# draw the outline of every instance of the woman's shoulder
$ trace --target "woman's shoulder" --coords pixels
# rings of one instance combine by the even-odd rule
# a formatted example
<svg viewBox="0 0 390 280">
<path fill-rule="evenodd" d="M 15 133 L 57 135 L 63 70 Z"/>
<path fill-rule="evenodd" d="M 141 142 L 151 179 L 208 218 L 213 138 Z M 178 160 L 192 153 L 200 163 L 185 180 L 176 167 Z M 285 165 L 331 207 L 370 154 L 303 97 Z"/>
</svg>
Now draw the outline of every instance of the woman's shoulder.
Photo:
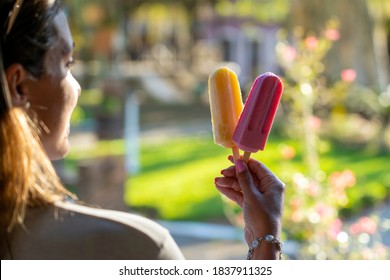
<svg viewBox="0 0 390 280">
<path fill-rule="evenodd" d="M 59 259 L 169 259 L 184 258 L 167 230 L 155 222 L 140 216 L 124 212 L 102 209 L 81 205 L 71 202 L 57 202 L 54 206 L 43 209 L 37 209 L 29 211 L 26 219 L 24 228 L 20 228 L 13 235 L 13 245 L 17 252 L 23 252 L 20 258 L 29 259 L 39 258 L 48 259 L 54 258 Z M 16 253 L 13 253 L 15 258 L 19 258 Z"/>
<path fill-rule="evenodd" d="M 55 218 L 63 222 L 66 221 L 69 223 L 83 223 L 83 227 L 79 227 L 79 230 L 83 230 L 84 223 L 87 222 L 89 227 L 94 228 L 98 228 L 102 231 L 108 230 L 110 233 L 115 228 L 121 229 L 121 232 L 127 236 L 128 233 L 137 233 L 141 235 L 144 235 L 149 239 L 156 243 L 160 243 L 169 233 L 164 227 L 149 219 L 138 215 L 125 212 L 105 209 L 83 205 L 71 202 L 65 202 L 61 201 L 56 203 L 53 213 Z"/>
</svg>

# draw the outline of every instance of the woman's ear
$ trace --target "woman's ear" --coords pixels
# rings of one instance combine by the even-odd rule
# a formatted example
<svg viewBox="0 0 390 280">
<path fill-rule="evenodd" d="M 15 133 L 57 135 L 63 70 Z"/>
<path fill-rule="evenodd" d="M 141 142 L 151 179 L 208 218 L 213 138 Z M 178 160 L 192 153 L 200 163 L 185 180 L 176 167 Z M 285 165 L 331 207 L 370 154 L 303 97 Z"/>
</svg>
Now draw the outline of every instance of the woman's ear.
<svg viewBox="0 0 390 280">
<path fill-rule="evenodd" d="M 8 67 L 6 71 L 6 76 L 8 83 L 12 105 L 15 107 L 25 107 L 28 103 L 28 88 L 24 84 L 27 77 L 27 73 L 23 66 L 19 63 L 15 63 Z"/>
</svg>

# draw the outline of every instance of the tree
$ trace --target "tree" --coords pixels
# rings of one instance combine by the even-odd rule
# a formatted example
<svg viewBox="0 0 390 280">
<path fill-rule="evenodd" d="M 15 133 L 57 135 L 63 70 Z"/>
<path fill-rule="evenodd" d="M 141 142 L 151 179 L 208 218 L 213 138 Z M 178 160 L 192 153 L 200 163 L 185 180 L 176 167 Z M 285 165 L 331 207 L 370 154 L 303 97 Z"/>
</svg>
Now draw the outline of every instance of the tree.
<svg viewBox="0 0 390 280">
<path fill-rule="evenodd" d="M 380 82 L 380 77 L 387 76 L 382 73 L 388 70 L 381 68 L 377 62 L 375 49 L 373 31 L 374 25 L 365 0 L 330 0 L 326 1 L 320 0 L 291 0 L 291 8 L 287 26 L 290 31 L 300 26 L 307 35 L 319 35 L 326 25 L 329 20 L 333 19 L 338 21 L 341 38 L 334 46 L 325 60 L 325 64 L 327 68 L 326 73 L 331 80 L 337 80 L 342 69 L 353 68 L 357 73 L 357 81 L 361 84 L 369 87 L 375 90 L 383 90 L 385 84 Z"/>
</svg>

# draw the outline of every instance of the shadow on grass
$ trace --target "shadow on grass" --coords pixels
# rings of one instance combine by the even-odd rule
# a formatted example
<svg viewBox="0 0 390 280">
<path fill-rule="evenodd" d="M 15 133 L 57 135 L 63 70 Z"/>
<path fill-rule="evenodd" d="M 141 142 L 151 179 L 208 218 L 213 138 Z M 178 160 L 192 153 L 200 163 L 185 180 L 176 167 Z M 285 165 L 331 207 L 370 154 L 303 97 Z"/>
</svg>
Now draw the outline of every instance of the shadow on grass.
<svg viewBox="0 0 390 280">
<path fill-rule="evenodd" d="M 177 209 L 178 213 L 175 218 L 169 220 L 175 221 L 179 221 L 183 220 L 188 221 L 200 221 L 204 222 L 211 221 L 215 222 L 216 221 L 225 222 L 227 221 L 224 215 L 223 208 L 223 202 L 220 196 L 216 196 L 198 203 L 192 205 L 194 206 L 184 209 L 186 210 Z M 146 217 L 157 220 L 160 219 L 164 219 L 164 215 L 156 207 L 152 205 L 133 206 L 129 206 L 132 212 L 138 213 Z"/>
<path fill-rule="evenodd" d="M 225 149 L 214 144 L 212 139 L 210 138 L 199 140 L 193 138 L 189 139 L 184 139 L 181 141 L 176 139 L 164 146 L 159 145 L 158 147 L 149 149 L 143 149 L 141 153 L 141 173 L 144 174 L 158 170 L 169 169 L 176 166 L 209 158 L 221 155 L 228 155 L 228 149 Z"/>
</svg>

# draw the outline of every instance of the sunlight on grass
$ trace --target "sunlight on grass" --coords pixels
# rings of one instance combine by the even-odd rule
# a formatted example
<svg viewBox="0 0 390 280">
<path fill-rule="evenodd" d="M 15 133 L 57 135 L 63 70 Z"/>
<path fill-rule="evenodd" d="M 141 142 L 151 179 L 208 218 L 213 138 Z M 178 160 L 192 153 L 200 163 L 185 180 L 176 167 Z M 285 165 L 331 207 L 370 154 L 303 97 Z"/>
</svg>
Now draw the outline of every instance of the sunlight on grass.
<svg viewBox="0 0 390 280">
<path fill-rule="evenodd" d="M 221 170 L 231 165 L 227 158 L 232 152 L 213 143 L 212 135 L 204 135 L 181 138 L 174 138 L 160 142 L 143 142 L 141 146 L 141 172 L 128 178 L 125 188 L 125 201 L 132 209 L 140 211 L 149 210 L 144 213 L 153 213 L 155 218 L 178 220 L 206 220 L 224 218 L 224 204 L 214 185 L 214 178 L 220 175 Z M 327 175 L 335 171 L 350 170 L 356 174 L 357 185 L 347 190 L 349 201 L 342 211 L 344 215 L 354 214 L 390 196 L 390 173 L 388 169 L 389 154 L 374 154 L 363 149 L 354 149 L 324 142 L 324 148 L 321 154 L 321 167 Z M 300 141 L 273 137 L 268 140 L 265 150 L 251 156 L 261 161 L 271 169 L 280 179 L 286 183 L 286 202 L 293 195 L 295 191 L 291 183 L 293 175 L 298 172 L 304 173 L 307 171 L 302 160 L 302 149 Z M 78 160 L 109 156 L 123 156 L 125 152 L 124 140 L 100 141 L 87 149 L 73 149 L 66 160 L 66 165 L 74 166 Z M 290 159 L 283 157 L 283 150 L 287 147 L 292 147 L 296 154 Z M 288 215 L 290 209 L 285 209 L 285 214 Z"/>
<path fill-rule="evenodd" d="M 141 173 L 135 176 L 129 178 L 126 186 L 125 201 L 132 207 L 150 207 L 154 208 L 158 211 L 158 215 L 166 219 L 188 219 L 188 216 L 195 220 L 202 219 L 206 217 L 213 218 L 223 216 L 222 207 L 222 202 L 214 186 L 214 178 L 219 174 L 222 167 L 228 166 L 227 156 L 228 152 L 224 149 L 214 144 L 209 137 L 204 138 L 193 137 L 189 138 L 180 138 L 157 144 L 143 144 L 141 151 Z"/>
<path fill-rule="evenodd" d="M 221 170 L 231 165 L 227 158 L 231 151 L 214 144 L 211 137 L 189 137 L 169 140 L 171 141 L 155 144 L 143 144 L 141 151 L 141 173 L 128 179 L 126 187 L 125 200 L 132 208 L 152 208 L 157 211 L 160 218 L 176 220 L 180 219 L 201 220 L 223 217 L 223 204 L 221 198 L 214 185 L 214 178 L 220 175 Z M 299 169 L 300 163 L 288 162 L 280 163 L 279 143 L 269 143 L 265 152 L 251 155 L 255 158 L 260 159 L 276 173 L 280 172 L 280 177 L 291 177 L 293 172 Z"/>
<path fill-rule="evenodd" d="M 158 218 L 177 220 L 205 220 L 218 218 L 223 216 L 223 204 L 220 196 L 214 186 L 214 178 L 220 175 L 220 170 L 231 165 L 226 158 L 231 152 L 214 144 L 211 137 L 190 137 L 186 138 L 172 139 L 166 142 L 150 144 L 144 143 L 141 150 L 141 159 L 142 171 L 137 175 L 128 179 L 125 191 L 125 200 L 127 204 L 136 209 L 149 208 L 156 212 Z M 349 150 L 327 144 L 327 148 L 321 156 L 321 166 L 326 173 L 348 169 L 354 171 L 357 177 L 357 185 L 349 190 L 349 201 L 345 213 L 355 212 L 376 201 L 384 199 L 390 191 L 383 184 L 383 179 L 388 172 L 386 165 L 388 159 L 388 155 L 378 156 L 367 154 L 360 150 Z M 252 155 L 264 163 L 287 184 L 286 199 L 295 191 L 289 187 L 293 174 L 297 172 L 306 172 L 301 156 L 300 143 L 292 140 L 270 139 L 265 150 Z M 283 158 L 281 150 L 286 145 L 294 147 L 297 153 L 295 157 L 289 160 Z"/>
<path fill-rule="evenodd" d="M 200 219 L 206 217 L 219 217 L 223 215 L 221 202 L 218 194 L 213 184 L 214 178 L 219 172 L 225 157 L 220 156 L 212 158 L 201 160 L 179 165 L 173 168 L 163 169 L 153 172 L 153 174 L 148 173 L 130 178 L 127 185 L 126 200 L 129 205 L 134 206 L 140 206 L 145 205 L 158 207 L 159 214 L 166 219 L 184 219 L 190 217 L 193 219 Z M 208 200 L 211 207 L 202 207 Z"/>
</svg>

